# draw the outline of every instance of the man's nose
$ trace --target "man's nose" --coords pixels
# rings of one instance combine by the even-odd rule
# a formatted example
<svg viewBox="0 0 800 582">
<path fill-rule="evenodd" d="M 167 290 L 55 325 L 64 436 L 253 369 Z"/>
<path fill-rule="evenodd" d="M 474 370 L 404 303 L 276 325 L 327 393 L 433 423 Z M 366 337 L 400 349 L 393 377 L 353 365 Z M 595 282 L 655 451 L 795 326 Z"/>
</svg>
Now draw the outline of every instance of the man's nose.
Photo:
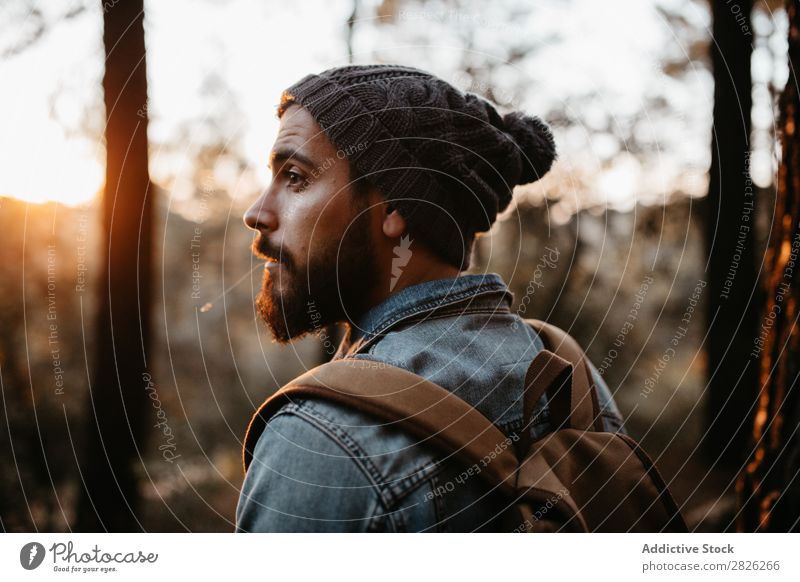
<svg viewBox="0 0 800 582">
<path fill-rule="evenodd" d="M 277 229 L 277 217 L 275 212 L 270 206 L 268 191 L 265 191 L 251 206 L 244 214 L 244 221 L 247 227 L 254 230 L 265 231 L 273 231 Z"/>
</svg>

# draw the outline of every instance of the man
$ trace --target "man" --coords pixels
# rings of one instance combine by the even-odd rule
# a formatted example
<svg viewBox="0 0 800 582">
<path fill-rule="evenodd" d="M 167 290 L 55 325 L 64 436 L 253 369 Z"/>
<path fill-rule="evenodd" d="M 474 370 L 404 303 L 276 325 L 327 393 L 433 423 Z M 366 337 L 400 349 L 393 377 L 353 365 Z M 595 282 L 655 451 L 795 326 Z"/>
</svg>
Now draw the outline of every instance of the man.
<svg viewBox="0 0 800 582">
<path fill-rule="evenodd" d="M 540 119 L 515 112 L 501 116 L 491 103 L 420 70 L 400 66 L 374 65 L 337 68 L 305 77 L 284 92 L 279 108 L 280 128 L 271 155 L 272 182 L 245 215 L 245 224 L 256 231 L 254 253 L 267 261 L 256 307 L 277 341 L 284 344 L 336 321 L 346 323 L 346 335 L 334 357 L 362 358 L 408 369 L 450 390 L 482 412 L 515 441 L 522 426 L 522 385 L 529 363 L 544 346 L 541 338 L 510 309 L 514 297 L 495 273 L 458 275 L 468 268 L 476 233 L 485 232 L 511 201 L 513 186 L 534 182 L 550 169 L 556 155 L 552 133 Z M 237 507 L 237 531 L 470 531 L 488 529 L 506 503 L 476 477 L 464 478 L 462 466 L 395 427 L 346 407 L 314 398 L 284 404 L 258 439 Z M 607 387 L 592 365 L 606 430 L 620 430 L 622 421 Z M 547 402 L 543 396 L 530 433 L 536 438 L 549 431 Z"/>
</svg>

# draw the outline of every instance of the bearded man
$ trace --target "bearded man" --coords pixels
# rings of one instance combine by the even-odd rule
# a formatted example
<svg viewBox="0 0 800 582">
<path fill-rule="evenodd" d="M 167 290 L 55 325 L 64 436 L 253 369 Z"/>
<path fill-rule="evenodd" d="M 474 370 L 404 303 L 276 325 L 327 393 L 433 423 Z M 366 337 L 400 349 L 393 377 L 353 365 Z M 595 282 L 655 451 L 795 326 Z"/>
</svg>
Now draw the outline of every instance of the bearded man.
<svg viewBox="0 0 800 582">
<path fill-rule="evenodd" d="M 515 443 L 523 429 L 522 388 L 527 367 L 545 344 L 535 331 L 511 310 L 513 295 L 497 273 L 468 274 L 474 242 L 511 203 L 513 187 L 539 180 L 557 157 L 552 132 L 540 118 L 515 111 L 501 115 L 492 103 L 421 70 L 395 64 L 340 67 L 304 77 L 283 92 L 278 111 L 281 125 L 269 159 L 273 181 L 245 214 L 245 224 L 255 231 L 254 253 L 267 262 L 256 307 L 277 342 L 285 344 L 336 322 L 345 324 L 345 336 L 332 359 L 355 358 L 404 368 L 446 388 L 479 410 Z M 452 457 L 425 445 L 399 428 L 356 410 L 323 399 L 303 398 L 286 403 L 270 420 L 255 445 L 237 508 L 236 531 L 488 531 L 507 502 L 478 478 L 459 479 L 465 470 Z M 605 430 L 623 430 L 621 416 L 597 368 L 590 364 Z M 533 439 L 549 432 L 547 399 L 544 395 L 528 429 Z"/>
</svg>

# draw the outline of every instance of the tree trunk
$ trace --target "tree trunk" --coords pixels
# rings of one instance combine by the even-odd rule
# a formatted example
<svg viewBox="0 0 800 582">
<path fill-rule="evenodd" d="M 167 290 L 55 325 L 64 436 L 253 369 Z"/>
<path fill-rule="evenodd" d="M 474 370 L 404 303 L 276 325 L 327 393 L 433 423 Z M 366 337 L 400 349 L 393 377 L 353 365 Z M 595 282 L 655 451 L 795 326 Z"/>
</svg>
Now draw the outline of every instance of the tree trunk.
<svg viewBox="0 0 800 582">
<path fill-rule="evenodd" d="M 800 367 L 800 335 L 797 324 L 799 299 L 798 282 L 800 252 L 800 139 L 797 132 L 800 119 L 800 96 L 798 92 L 798 71 L 800 67 L 800 1 L 788 0 L 787 5 L 789 20 L 789 78 L 780 100 L 780 126 L 782 134 L 782 160 L 778 177 L 775 212 L 765 264 L 767 269 L 766 300 L 758 334 L 760 352 L 760 390 L 752 434 L 754 453 L 737 485 L 740 509 L 737 526 L 740 531 L 798 532 L 800 519 L 800 398 L 798 382 Z"/>
<path fill-rule="evenodd" d="M 715 82 L 710 180 L 705 216 L 708 284 L 707 307 L 708 398 L 706 404 L 707 430 L 703 445 L 708 458 L 720 469 L 727 470 L 733 478 L 745 462 L 748 428 L 753 412 L 752 405 L 757 393 L 758 370 L 754 362 L 743 356 L 750 352 L 757 327 L 759 299 L 755 265 L 755 205 L 754 188 L 749 176 L 751 94 L 752 86 L 750 61 L 752 52 L 750 17 L 753 0 L 740 0 L 731 2 L 712 2 L 713 24 L 712 59 Z"/>
<path fill-rule="evenodd" d="M 81 470 L 84 487 L 79 502 L 76 529 L 80 531 L 137 531 L 142 529 L 139 514 L 139 496 L 134 462 L 142 462 L 143 412 L 148 401 L 147 382 L 149 375 L 147 355 L 150 344 L 152 199 L 148 169 L 147 134 L 147 90 L 143 20 L 143 0 L 125 0 L 112 5 L 104 4 L 104 23 L 105 71 L 103 82 L 106 117 L 106 179 L 103 208 L 106 249 L 104 268 L 98 282 L 99 304 L 95 341 L 96 362 L 89 396 L 87 438 Z"/>
</svg>

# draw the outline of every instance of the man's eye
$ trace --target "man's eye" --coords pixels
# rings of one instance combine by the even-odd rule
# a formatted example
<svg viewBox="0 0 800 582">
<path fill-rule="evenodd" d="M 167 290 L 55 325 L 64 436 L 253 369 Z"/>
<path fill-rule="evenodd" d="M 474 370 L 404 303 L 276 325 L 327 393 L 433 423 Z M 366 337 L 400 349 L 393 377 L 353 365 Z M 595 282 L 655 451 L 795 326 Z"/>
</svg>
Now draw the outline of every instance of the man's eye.
<svg viewBox="0 0 800 582">
<path fill-rule="evenodd" d="M 287 171 L 288 178 L 288 182 L 290 186 L 297 187 L 304 185 L 304 179 L 302 175 L 296 172 L 292 171 Z"/>
</svg>

